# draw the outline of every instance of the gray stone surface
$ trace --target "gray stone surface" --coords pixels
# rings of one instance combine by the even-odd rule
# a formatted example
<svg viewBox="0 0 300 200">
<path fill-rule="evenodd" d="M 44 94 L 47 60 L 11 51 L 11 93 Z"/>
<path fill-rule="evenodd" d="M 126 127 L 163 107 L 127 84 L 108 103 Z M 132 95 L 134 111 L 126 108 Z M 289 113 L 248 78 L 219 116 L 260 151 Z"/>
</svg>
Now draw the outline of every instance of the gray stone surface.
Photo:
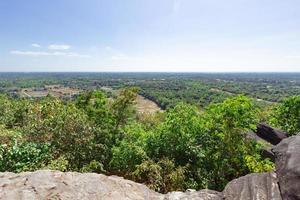
<svg viewBox="0 0 300 200">
<path fill-rule="evenodd" d="M 274 145 L 276 145 L 282 141 L 283 139 L 287 138 L 287 134 L 284 132 L 278 129 L 273 128 L 270 126 L 264 123 L 259 123 L 257 126 L 256 134 L 261 138 L 265 140 Z"/>
<path fill-rule="evenodd" d="M 67 172 L 65 173 L 57 171 L 43 170 L 32 172 L 26 172 L 18 174 L 10 173 L 11 172 L 0 173 L 0 200 L 38 200 L 51 199 L 74 200 L 122 200 L 183 200 L 188 199 L 211 200 L 221 200 L 222 194 L 216 191 L 206 190 L 195 191 L 191 190 L 186 192 L 174 192 L 164 195 L 153 191 L 141 184 L 115 176 L 108 176 L 92 173 L 85 173 Z"/>
<path fill-rule="evenodd" d="M 114 199 L 121 200 L 159 199 L 163 199 L 163 195 L 155 192 L 149 189 L 144 185 L 118 177 L 114 176 L 108 176 L 91 173 L 84 174 L 72 172 L 63 173 L 58 171 L 53 171 L 42 170 L 30 173 L 22 173 L 18 174 L 10 173 L 0 173 L 0 199 L 15 200 L 33 200 L 52 199 L 75 200 L 91 200 L 95 199 L 108 200 Z"/>
<path fill-rule="evenodd" d="M 300 199 L 300 133 L 296 136 L 290 137 L 285 139 L 274 148 L 273 151 L 275 154 L 276 172 L 279 180 L 279 184 L 283 200 L 296 200 Z"/>
<path fill-rule="evenodd" d="M 222 193 L 211 190 L 207 190 L 205 189 L 203 190 L 198 191 L 194 191 L 188 192 L 190 191 L 182 192 L 171 192 L 165 195 L 165 200 L 222 200 Z"/>
<path fill-rule="evenodd" d="M 277 184 L 275 173 L 251 174 L 234 180 L 227 185 L 223 193 L 210 190 L 201 190 L 199 191 L 189 190 L 185 192 L 172 192 L 164 195 L 155 192 L 149 189 L 144 185 L 115 176 L 108 176 L 91 173 L 87 173 L 83 174 L 74 172 L 64 172 L 45 170 L 38 170 L 40 171 L 16 174 L 7 172 L 0 174 L 0 199 L 28 200 L 55 199 L 72 200 L 83 199 L 120 200 L 154 199 L 163 200 L 220 200 L 224 199 L 233 200 L 270 200 L 281 200 Z"/>
<path fill-rule="evenodd" d="M 280 190 L 279 189 L 277 181 L 276 174 L 273 172 L 269 173 L 255 173 L 244 176 L 234 180 L 229 183 L 228 183 L 223 192 L 224 199 L 229 200 L 281 200 Z"/>
</svg>

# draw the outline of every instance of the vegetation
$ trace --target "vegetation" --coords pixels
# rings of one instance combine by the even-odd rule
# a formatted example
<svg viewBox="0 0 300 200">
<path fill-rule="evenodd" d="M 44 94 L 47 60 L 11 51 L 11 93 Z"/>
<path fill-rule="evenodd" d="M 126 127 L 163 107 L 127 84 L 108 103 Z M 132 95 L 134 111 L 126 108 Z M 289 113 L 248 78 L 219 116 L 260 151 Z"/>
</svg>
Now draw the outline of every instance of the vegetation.
<svg viewBox="0 0 300 200">
<path fill-rule="evenodd" d="M 289 135 L 293 135 L 299 133 L 300 133 L 300 96 L 292 96 L 282 101 L 283 102 L 274 108 L 274 111 L 270 120 L 270 123 L 286 131 Z"/>
<path fill-rule="evenodd" d="M 5 115 L 1 115 L 1 143 L 0 170 L 17 172 L 47 168 L 68 171 L 94 172 L 120 175 L 146 184 L 157 191 L 166 192 L 173 190 L 183 190 L 187 188 L 208 188 L 221 190 L 228 181 L 251 172 L 270 171 L 274 165 L 268 160 L 262 159 L 259 154 L 260 146 L 243 135 L 249 130 L 254 129 L 258 121 L 259 111 L 257 107 L 249 97 L 241 96 L 232 97 L 221 103 L 212 104 L 203 111 L 189 104 L 181 103 L 163 113 L 152 116 L 138 116 L 133 107 L 137 92 L 137 88 L 130 88 L 122 91 L 115 99 L 110 99 L 101 91 L 83 93 L 73 101 L 66 102 L 50 97 L 37 100 L 13 99 L 2 94 L 0 108 Z M 285 106 L 284 102 L 281 106 Z"/>
<path fill-rule="evenodd" d="M 14 95 L 0 95 L 0 171 L 8 171 L 17 172 L 41 169 L 51 169 L 65 171 L 91 172 L 120 175 L 132 180 L 147 184 L 150 188 L 163 193 L 175 190 L 184 190 L 188 188 L 198 189 L 203 188 L 222 190 L 228 181 L 251 172 L 263 172 L 272 170 L 274 165 L 271 161 L 260 156 L 261 145 L 248 138 L 246 133 L 251 130 L 255 130 L 257 123 L 262 120 L 271 123 L 276 127 L 285 130 L 291 135 L 300 132 L 300 96 L 294 96 L 281 100 L 275 99 L 279 102 L 263 108 L 257 100 L 257 96 L 251 98 L 245 95 L 236 95 L 230 91 L 225 92 L 225 82 L 212 86 L 212 81 L 217 76 L 208 75 L 206 79 L 198 80 L 200 75 L 187 74 L 183 77 L 175 74 L 161 76 L 157 74 L 158 80 L 154 81 L 151 75 L 141 75 L 120 81 L 110 74 L 105 75 L 106 79 L 101 80 L 101 84 L 91 78 L 74 74 L 75 78 L 47 79 L 47 83 L 54 84 L 62 84 L 71 88 L 76 81 L 83 92 L 70 100 L 56 98 L 51 96 L 35 99 L 18 98 Z M 139 113 L 135 111 L 136 96 L 142 94 L 160 104 L 167 110 L 155 114 Z M 29 78 L 25 76 L 21 79 L 16 79 L 15 84 L 24 87 L 39 87 L 44 84 L 43 75 L 37 75 L 38 79 Z M 101 90 L 102 86 L 117 88 L 140 85 L 140 90 L 135 87 L 128 87 L 115 93 Z M 254 79 L 241 79 L 232 75 L 239 87 L 243 87 L 241 82 L 252 82 L 255 86 Z M 14 78 L 10 77 L 2 86 L 7 89 Z M 92 90 L 91 83 L 99 90 Z M 284 78 L 281 83 L 286 83 Z"/>
<path fill-rule="evenodd" d="M 183 102 L 195 105 L 200 108 L 204 108 L 211 103 L 219 103 L 232 96 L 243 94 L 254 99 L 263 107 L 274 102 L 279 102 L 288 97 L 300 94 L 300 73 L 24 73 L 0 73 L 0 91 L 3 91 L 13 96 L 22 96 L 21 90 L 28 88 L 42 89 L 46 85 L 53 85 L 58 84 L 68 89 L 81 90 L 100 89 L 103 87 L 115 89 L 136 86 L 140 88 L 139 94 L 157 103 L 163 109 L 176 106 L 178 103 Z"/>
</svg>

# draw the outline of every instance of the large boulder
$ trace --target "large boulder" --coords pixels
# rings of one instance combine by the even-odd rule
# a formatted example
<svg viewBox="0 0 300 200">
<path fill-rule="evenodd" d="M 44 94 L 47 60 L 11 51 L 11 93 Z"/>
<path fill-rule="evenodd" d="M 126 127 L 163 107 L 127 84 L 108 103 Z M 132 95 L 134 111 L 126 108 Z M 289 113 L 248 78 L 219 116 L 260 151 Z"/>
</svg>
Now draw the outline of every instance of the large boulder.
<svg viewBox="0 0 300 200">
<path fill-rule="evenodd" d="M 87 173 L 83 174 L 74 172 L 67 172 L 65 173 L 57 171 L 40 170 L 35 172 L 29 172 L 17 174 L 11 173 L 0 173 L 0 199 L 11 200 L 38 200 L 51 199 L 74 200 L 94 200 L 98 199 L 105 200 L 118 200 L 124 199 L 131 200 L 154 199 L 163 199 L 163 195 L 155 192 L 151 190 L 144 185 L 118 177 L 114 176 L 108 176 L 92 173 Z"/>
<path fill-rule="evenodd" d="M 279 184 L 283 200 L 300 200 L 300 133 L 296 136 L 290 137 L 284 140 L 278 145 L 273 149 L 275 156 L 276 172 L 279 180 Z"/>
<path fill-rule="evenodd" d="M 99 174 L 91 173 L 62 172 L 46 170 L 41 170 L 33 172 L 26 172 L 18 174 L 8 172 L 0 173 L 0 200 L 39 200 L 50 199 L 73 200 L 94 200 L 98 199 L 105 200 L 181 200 L 189 199 L 210 200 L 222 200 L 222 193 L 210 190 L 191 191 L 181 192 L 172 192 L 164 195 L 153 191 L 144 185 L 115 176 L 107 176 Z"/>
<path fill-rule="evenodd" d="M 234 180 L 228 183 L 223 191 L 224 199 L 229 200 L 281 200 L 280 190 L 279 189 L 277 181 L 276 175 L 273 171 L 269 173 L 255 173 L 244 176 Z"/>
<path fill-rule="evenodd" d="M 273 128 L 270 126 L 264 123 L 259 123 L 257 126 L 256 134 L 261 138 L 274 145 L 276 145 L 282 141 L 283 139 L 287 138 L 287 134 L 284 132 L 278 129 Z"/>
<path fill-rule="evenodd" d="M 206 189 L 198 191 L 189 190 L 185 192 L 171 192 L 167 194 L 160 194 L 151 190 L 144 185 L 115 176 L 108 176 L 92 173 L 88 173 L 64 172 L 45 170 L 41 170 L 34 172 L 27 172 L 18 174 L 6 172 L 0 174 L 0 199 L 29 200 L 58 199 L 67 200 L 86 199 L 117 200 L 121 199 L 130 200 L 185 200 L 189 199 L 206 200 L 220 200 L 224 199 L 231 200 L 253 200 L 267 200 L 271 199 L 276 200 L 281 200 L 277 183 L 276 177 L 274 173 L 252 174 L 231 181 L 226 187 L 223 193 Z"/>
</svg>

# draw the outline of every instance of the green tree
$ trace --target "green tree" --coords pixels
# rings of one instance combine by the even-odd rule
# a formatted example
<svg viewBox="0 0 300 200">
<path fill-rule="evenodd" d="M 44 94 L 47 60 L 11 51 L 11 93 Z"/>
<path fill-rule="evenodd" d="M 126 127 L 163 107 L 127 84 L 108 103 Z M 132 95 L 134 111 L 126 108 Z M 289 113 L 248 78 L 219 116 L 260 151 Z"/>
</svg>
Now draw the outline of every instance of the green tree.
<svg viewBox="0 0 300 200">
<path fill-rule="evenodd" d="M 187 104 L 182 103 L 177 105 L 174 109 L 170 109 L 167 113 L 165 121 L 160 125 L 154 134 L 150 135 L 148 146 L 148 151 L 150 155 L 159 159 L 165 157 L 175 160 L 173 161 L 178 165 L 185 165 L 190 162 L 195 162 L 202 157 L 201 149 L 196 139 L 197 135 L 205 134 L 202 128 L 203 123 L 199 117 L 199 113 L 196 107 L 191 106 Z"/>
<path fill-rule="evenodd" d="M 237 177 L 247 174 L 247 173 L 255 170 L 247 165 L 248 160 L 245 158 L 257 158 L 257 162 L 263 162 L 259 155 L 259 150 L 256 146 L 255 142 L 246 137 L 246 133 L 250 130 L 254 130 L 258 121 L 259 110 L 255 106 L 252 100 L 244 96 L 237 96 L 225 100 L 223 103 L 215 104 L 208 107 L 207 114 L 207 119 L 211 134 L 216 136 L 220 139 L 214 140 L 217 142 L 213 147 L 210 162 L 212 167 L 211 180 L 209 187 L 220 189 L 222 189 L 227 182 Z"/>
<path fill-rule="evenodd" d="M 145 149 L 147 134 L 144 130 L 140 124 L 135 123 L 125 127 L 124 134 L 124 138 L 117 143 L 112 149 L 112 153 L 113 155 L 110 164 L 113 170 L 115 170 L 117 174 L 127 175 L 133 171 L 135 170 L 136 166 L 140 164 L 144 161 L 148 159 Z"/>
<path fill-rule="evenodd" d="M 283 102 L 279 104 L 275 107 L 274 111 L 270 120 L 270 123 L 286 131 L 290 135 L 294 135 L 300 132 L 300 96 L 293 96 L 283 100 Z"/>
<path fill-rule="evenodd" d="M 5 95 L 0 95 L 0 114 L 1 112 L 0 119 L 0 124 L 2 124 L 8 128 L 12 128 L 18 126 L 22 126 L 24 123 L 25 115 L 26 117 L 29 107 L 29 102 L 26 100 L 21 99 L 19 100 L 15 100 L 10 98 Z"/>
<path fill-rule="evenodd" d="M 42 143 L 49 143 L 53 149 L 54 157 L 59 157 L 63 155 L 69 162 L 70 169 L 78 169 L 89 162 L 92 156 L 92 148 L 93 130 L 90 125 L 87 115 L 72 104 L 64 105 L 61 101 L 57 100 L 46 99 L 41 102 L 38 102 L 33 105 L 26 120 L 26 126 L 24 126 L 23 131 L 29 141 L 32 141 Z"/>
<path fill-rule="evenodd" d="M 173 161 L 176 167 L 183 166 L 186 170 L 187 181 L 181 188 L 191 187 L 196 188 L 204 188 L 207 182 L 205 181 L 206 173 L 204 169 L 209 151 L 213 142 L 213 135 L 210 135 L 206 127 L 206 122 L 202 115 L 196 107 L 187 104 L 181 103 L 171 109 L 167 110 L 165 121 L 159 125 L 158 128 L 148 135 L 146 150 L 149 157 L 157 162 L 162 159 L 167 158 Z M 187 182 L 192 182 L 192 184 Z M 198 170 L 201 169 L 201 172 Z"/>
<path fill-rule="evenodd" d="M 131 88 L 129 88 L 121 90 L 117 97 L 113 102 L 112 106 L 112 110 L 114 117 L 115 122 L 114 129 L 116 131 L 120 128 L 124 126 L 131 119 L 133 119 L 135 112 L 135 110 L 133 106 L 135 103 L 139 89 L 135 87 Z"/>
<path fill-rule="evenodd" d="M 108 127 L 112 122 L 111 120 L 112 120 L 109 112 L 108 99 L 105 94 L 101 91 L 88 91 L 90 92 L 83 93 L 78 96 L 75 102 L 76 106 L 81 109 L 84 110 L 91 120 L 95 122 L 98 127 L 104 128 Z"/>
</svg>

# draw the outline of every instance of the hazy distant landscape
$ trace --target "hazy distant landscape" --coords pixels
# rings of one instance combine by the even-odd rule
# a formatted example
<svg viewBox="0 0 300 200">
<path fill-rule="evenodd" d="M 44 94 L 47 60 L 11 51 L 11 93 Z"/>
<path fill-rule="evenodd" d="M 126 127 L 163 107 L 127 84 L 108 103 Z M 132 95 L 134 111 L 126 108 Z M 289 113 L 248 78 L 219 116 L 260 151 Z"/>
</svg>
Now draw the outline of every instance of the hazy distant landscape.
<svg viewBox="0 0 300 200">
<path fill-rule="evenodd" d="M 206 106 L 210 103 L 215 102 L 220 102 L 228 97 L 240 94 L 246 95 L 255 99 L 261 104 L 268 104 L 278 102 L 287 97 L 300 94 L 300 73 L 0 73 L 0 90 L 16 97 L 23 97 L 36 98 L 46 96 L 49 94 L 56 97 L 67 98 L 78 95 L 82 91 L 97 89 L 103 90 L 109 93 L 110 91 L 106 88 L 113 90 L 135 86 L 140 88 L 139 94 L 145 98 L 154 102 L 162 109 L 173 107 L 177 103 L 182 101 L 196 105 L 200 107 Z"/>
</svg>

